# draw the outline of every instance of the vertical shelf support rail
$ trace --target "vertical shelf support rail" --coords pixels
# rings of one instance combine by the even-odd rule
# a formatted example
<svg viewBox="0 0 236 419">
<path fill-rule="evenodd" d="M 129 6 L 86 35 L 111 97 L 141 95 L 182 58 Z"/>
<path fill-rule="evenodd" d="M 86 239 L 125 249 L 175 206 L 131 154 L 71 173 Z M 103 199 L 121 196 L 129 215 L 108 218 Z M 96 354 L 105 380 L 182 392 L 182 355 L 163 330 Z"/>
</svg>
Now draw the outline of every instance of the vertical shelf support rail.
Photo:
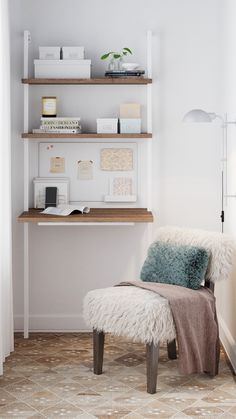
<svg viewBox="0 0 236 419">
<path fill-rule="evenodd" d="M 147 151 L 147 201 L 148 211 L 152 211 L 152 166 L 153 152 L 152 147 L 153 141 L 148 138 Z M 147 87 L 147 132 L 152 134 L 152 84 L 148 84 Z M 147 74 L 148 78 L 152 78 L 152 40 L 153 36 L 151 30 L 147 30 Z M 148 248 L 152 241 L 153 231 L 152 225 L 147 225 L 147 246 Z"/>
<path fill-rule="evenodd" d="M 24 338 L 29 338 L 29 224 L 24 222 Z M 24 211 L 28 211 L 29 207 L 29 140 L 25 138 L 24 143 Z M 26 134 L 29 130 L 29 85 L 24 83 L 24 131 Z M 28 55 L 29 45 L 31 38 L 29 30 L 24 30 L 24 78 L 28 78 Z"/>
</svg>

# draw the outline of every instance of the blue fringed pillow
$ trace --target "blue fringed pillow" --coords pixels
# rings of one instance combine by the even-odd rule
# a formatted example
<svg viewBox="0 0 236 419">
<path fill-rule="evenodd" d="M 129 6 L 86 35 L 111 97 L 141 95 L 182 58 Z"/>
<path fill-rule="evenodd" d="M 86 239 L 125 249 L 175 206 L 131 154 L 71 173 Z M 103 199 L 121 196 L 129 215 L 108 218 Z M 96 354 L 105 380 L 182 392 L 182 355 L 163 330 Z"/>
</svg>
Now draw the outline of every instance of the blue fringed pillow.
<svg viewBox="0 0 236 419">
<path fill-rule="evenodd" d="M 177 245 L 156 241 L 149 247 L 148 254 L 141 271 L 141 280 L 148 282 L 152 282 L 172 284 L 194 289 L 199 289 L 203 280 L 204 280 L 205 275 L 209 261 L 209 252 L 201 247 L 182 245 Z"/>
</svg>

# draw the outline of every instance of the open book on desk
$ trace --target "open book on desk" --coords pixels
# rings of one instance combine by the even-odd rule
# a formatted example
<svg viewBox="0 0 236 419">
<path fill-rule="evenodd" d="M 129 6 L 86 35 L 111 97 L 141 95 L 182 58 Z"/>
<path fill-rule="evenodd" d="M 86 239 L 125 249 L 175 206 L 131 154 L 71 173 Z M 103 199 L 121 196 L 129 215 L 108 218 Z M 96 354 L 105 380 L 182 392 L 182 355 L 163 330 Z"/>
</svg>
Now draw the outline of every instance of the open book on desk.
<svg viewBox="0 0 236 419">
<path fill-rule="evenodd" d="M 86 213 L 86 214 L 90 212 L 90 208 L 89 208 L 85 206 L 73 205 L 62 205 L 62 204 L 55 207 L 47 207 L 44 211 L 40 212 L 43 214 L 52 215 L 64 216 L 68 216 L 72 214 L 81 213 Z"/>
</svg>

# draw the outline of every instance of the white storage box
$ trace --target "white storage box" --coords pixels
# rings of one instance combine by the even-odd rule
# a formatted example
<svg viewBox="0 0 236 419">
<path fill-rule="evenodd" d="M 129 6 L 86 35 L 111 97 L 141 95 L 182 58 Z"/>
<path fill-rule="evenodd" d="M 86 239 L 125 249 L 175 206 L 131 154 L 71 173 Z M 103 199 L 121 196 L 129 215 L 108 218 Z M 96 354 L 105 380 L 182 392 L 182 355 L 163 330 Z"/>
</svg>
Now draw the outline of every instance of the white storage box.
<svg viewBox="0 0 236 419">
<path fill-rule="evenodd" d="M 135 119 L 135 118 L 130 119 L 126 118 L 121 118 L 120 121 L 120 133 L 124 134 L 133 133 L 141 133 L 141 119 L 139 118 Z"/>
<path fill-rule="evenodd" d="M 46 187 L 56 187 L 58 188 L 57 197 L 57 204 L 68 204 L 69 202 L 69 178 L 63 177 L 65 178 L 40 177 L 38 177 L 33 179 L 34 189 L 34 208 L 45 208 L 45 195 Z"/>
<path fill-rule="evenodd" d="M 91 60 L 34 60 L 35 72 L 35 78 L 84 78 L 86 79 L 91 77 Z"/>
<path fill-rule="evenodd" d="M 99 118 L 101 119 L 97 119 L 97 133 L 110 133 L 110 134 L 119 132 L 118 131 L 118 118 Z"/>
<path fill-rule="evenodd" d="M 84 59 L 84 47 L 79 46 L 76 46 L 72 47 L 62 47 L 62 56 L 63 60 L 79 60 Z"/>
<path fill-rule="evenodd" d="M 42 60 L 60 60 L 60 52 L 61 48 L 59 47 L 39 47 L 39 59 Z"/>
</svg>

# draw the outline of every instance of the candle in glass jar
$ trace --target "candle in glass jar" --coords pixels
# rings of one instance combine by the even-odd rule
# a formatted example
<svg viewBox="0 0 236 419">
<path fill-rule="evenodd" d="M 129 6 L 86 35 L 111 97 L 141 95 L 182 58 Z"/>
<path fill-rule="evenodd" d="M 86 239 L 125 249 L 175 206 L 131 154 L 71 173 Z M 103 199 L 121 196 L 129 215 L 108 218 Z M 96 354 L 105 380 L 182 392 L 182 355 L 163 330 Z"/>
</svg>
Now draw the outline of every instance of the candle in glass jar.
<svg viewBox="0 0 236 419">
<path fill-rule="evenodd" d="M 56 117 L 57 115 L 57 98 L 52 96 L 48 97 L 42 97 L 42 116 L 45 117 Z"/>
</svg>

